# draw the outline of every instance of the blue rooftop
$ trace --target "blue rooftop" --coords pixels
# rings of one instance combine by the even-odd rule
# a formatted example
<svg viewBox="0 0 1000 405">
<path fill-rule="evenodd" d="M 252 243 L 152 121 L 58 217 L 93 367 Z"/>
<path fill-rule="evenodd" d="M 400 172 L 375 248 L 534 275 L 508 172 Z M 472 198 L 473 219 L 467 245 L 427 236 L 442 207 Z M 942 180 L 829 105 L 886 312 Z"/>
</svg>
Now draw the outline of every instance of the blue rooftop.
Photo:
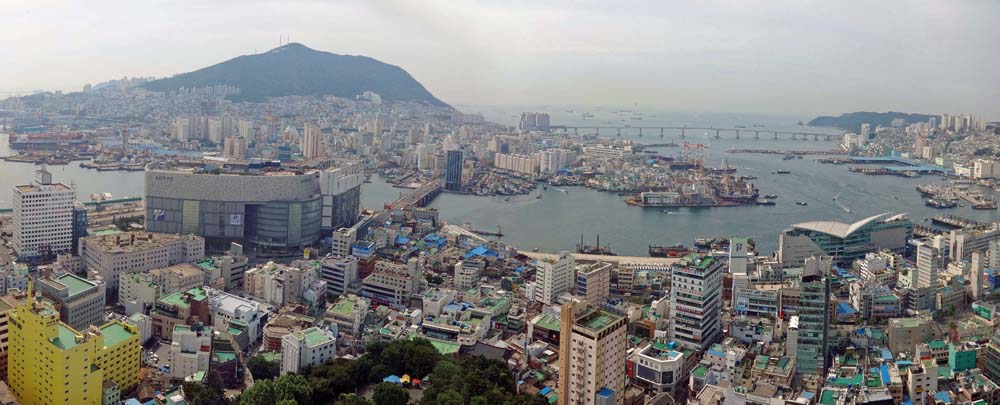
<svg viewBox="0 0 1000 405">
<path fill-rule="evenodd" d="M 884 386 L 885 385 L 889 385 L 891 381 L 887 364 L 882 364 L 879 369 Z"/>
<path fill-rule="evenodd" d="M 935 400 L 939 402 L 947 403 L 951 403 L 951 400 L 949 395 L 948 392 L 944 391 L 938 391 L 935 395 Z"/>
<path fill-rule="evenodd" d="M 553 390 L 551 387 L 549 387 L 547 386 L 540 390 L 540 395 L 546 395 Z"/>
<path fill-rule="evenodd" d="M 837 310 L 838 314 L 847 315 L 852 315 L 856 313 L 856 312 L 853 307 L 846 303 L 838 303 Z"/>
<path fill-rule="evenodd" d="M 886 348 L 882 348 L 881 351 L 882 358 L 885 360 L 891 360 L 894 358 L 891 352 L 891 351 Z"/>
<path fill-rule="evenodd" d="M 602 389 L 598 391 L 597 396 L 604 398 L 608 398 L 614 395 L 614 391 L 606 387 L 603 387 Z"/>
</svg>

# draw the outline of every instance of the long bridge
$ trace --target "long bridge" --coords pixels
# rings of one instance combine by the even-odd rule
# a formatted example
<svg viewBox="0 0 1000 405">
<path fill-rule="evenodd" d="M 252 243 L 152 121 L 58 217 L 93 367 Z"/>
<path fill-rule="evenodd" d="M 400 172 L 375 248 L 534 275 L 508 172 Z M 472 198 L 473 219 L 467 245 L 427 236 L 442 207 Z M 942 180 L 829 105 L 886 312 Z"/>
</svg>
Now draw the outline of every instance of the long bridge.
<svg viewBox="0 0 1000 405">
<path fill-rule="evenodd" d="M 811 138 L 816 141 L 833 141 L 836 136 L 826 133 L 803 131 L 764 130 L 757 128 L 733 128 L 711 127 L 669 126 L 614 126 L 589 125 L 585 126 L 551 126 L 550 130 L 557 130 L 572 131 L 574 135 L 579 135 L 580 131 L 590 130 L 595 134 L 600 134 L 602 130 L 615 132 L 617 136 L 621 136 L 623 132 L 637 132 L 639 136 L 656 132 L 660 137 L 664 137 L 667 132 L 675 133 L 679 132 L 679 136 L 682 140 L 687 137 L 687 131 L 700 131 L 712 133 L 715 139 L 720 139 L 725 135 L 734 135 L 736 139 L 746 136 L 759 139 L 770 137 L 776 140 L 780 137 L 788 137 L 794 140 L 807 140 Z"/>
<path fill-rule="evenodd" d="M 443 183 L 439 178 L 428 182 L 415 189 L 409 191 L 400 196 L 400 198 L 388 205 L 392 209 L 400 209 L 415 205 L 418 206 L 424 206 L 430 203 L 443 189 Z"/>
</svg>

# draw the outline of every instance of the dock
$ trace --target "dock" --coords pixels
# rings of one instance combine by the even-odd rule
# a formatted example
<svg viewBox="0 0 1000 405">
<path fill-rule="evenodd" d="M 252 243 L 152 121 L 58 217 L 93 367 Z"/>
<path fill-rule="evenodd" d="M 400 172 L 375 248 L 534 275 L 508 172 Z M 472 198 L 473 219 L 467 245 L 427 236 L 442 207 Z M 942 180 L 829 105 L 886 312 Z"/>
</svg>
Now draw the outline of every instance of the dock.
<svg viewBox="0 0 1000 405">
<path fill-rule="evenodd" d="M 644 256 L 614 256 L 571 253 L 576 261 L 589 262 L 602 262 L 619 265 L 665 266 L 672 266 L 683 258 L 660 258 Z M 559 254 L 553 253 L 538 252 L 520 251 L 520 253 L 530 258 L 538 260 L 543 259 L 558 260 Z"/>
</svg>

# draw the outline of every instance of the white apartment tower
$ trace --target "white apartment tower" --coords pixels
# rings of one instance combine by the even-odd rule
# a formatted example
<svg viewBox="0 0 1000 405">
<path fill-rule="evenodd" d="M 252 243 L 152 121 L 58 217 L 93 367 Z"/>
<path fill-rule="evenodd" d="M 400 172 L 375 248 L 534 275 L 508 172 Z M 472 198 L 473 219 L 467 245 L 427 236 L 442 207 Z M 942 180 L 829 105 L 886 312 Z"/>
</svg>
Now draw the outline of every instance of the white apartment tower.
<svg viewBox="0 0 1000 405">
<path fill-rule="evenodd" d="M 307 123 L 304 128 L 304 132 L 302 144 L 302 154 L 305 159 L 313 159 L 318 157 L 321 155 L 320 150 L 320 129 L 318 125 L 314 123 Z"/>
<path fill-rule="evenodd" d="M 547 305 L 551 305 L 557 302 L 559 296 L 572 290 L 575 284 L 574 269 L 575 260 L 572 255 L 563 250 L 557 260 L 549 259 L 543 259 L 538 262 L 536 277 L 536 292 L 535 299 Z"/>
<path fill-rule="evenodd" d="M 922 242 L 917 244 L 916 265 L 916 280 L 914 288 L 936 288 L 938 285 L 938 273 L 943 264 L 943 260 L 940 249 L 939 249 L 927 243 Z"/>
<path fill-rule="evenodd" d="M 73 188 L 61 183 L 52 183 L 52 174 L 43 168 L 35 172 L 37 177 L 32 184 L 15 186 L 13 194 L 13 230 L 12 247 L 16 255 L 21 258 L 27 258 L 43 255 L 69 252 L 72 246 L 74 193 Z"/>
</svg>

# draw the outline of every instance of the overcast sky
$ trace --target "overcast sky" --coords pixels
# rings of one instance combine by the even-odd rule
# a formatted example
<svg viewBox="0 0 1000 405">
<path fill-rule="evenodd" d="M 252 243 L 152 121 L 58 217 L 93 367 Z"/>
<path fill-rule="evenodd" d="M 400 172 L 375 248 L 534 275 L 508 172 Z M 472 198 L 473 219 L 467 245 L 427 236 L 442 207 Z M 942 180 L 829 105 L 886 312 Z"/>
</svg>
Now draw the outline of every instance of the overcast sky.
<svg viewBox="0 0 1000 405">
<path fill-rule="evenodd" d="M 263 0 L 187 1 L 100 1 L 1 0 L 0 5 L 0 92 L 46 89 L 78 90 L 85 84 L 126 76 L 164 76 L 193 70 L 240 55 L 274 48 L 283 34 L 312 48 L 338 53 L 367 55 L 404 68 L 438 97 L 451 104 L 496 105 L 636 105 L 683 111 L 751 113 L 829 114 L 858 110 L 973 113 L 1000 120 L 1000 1 L 798 1 L 511 1 L 406 0 L 308 1 Z"/>
</svg>

